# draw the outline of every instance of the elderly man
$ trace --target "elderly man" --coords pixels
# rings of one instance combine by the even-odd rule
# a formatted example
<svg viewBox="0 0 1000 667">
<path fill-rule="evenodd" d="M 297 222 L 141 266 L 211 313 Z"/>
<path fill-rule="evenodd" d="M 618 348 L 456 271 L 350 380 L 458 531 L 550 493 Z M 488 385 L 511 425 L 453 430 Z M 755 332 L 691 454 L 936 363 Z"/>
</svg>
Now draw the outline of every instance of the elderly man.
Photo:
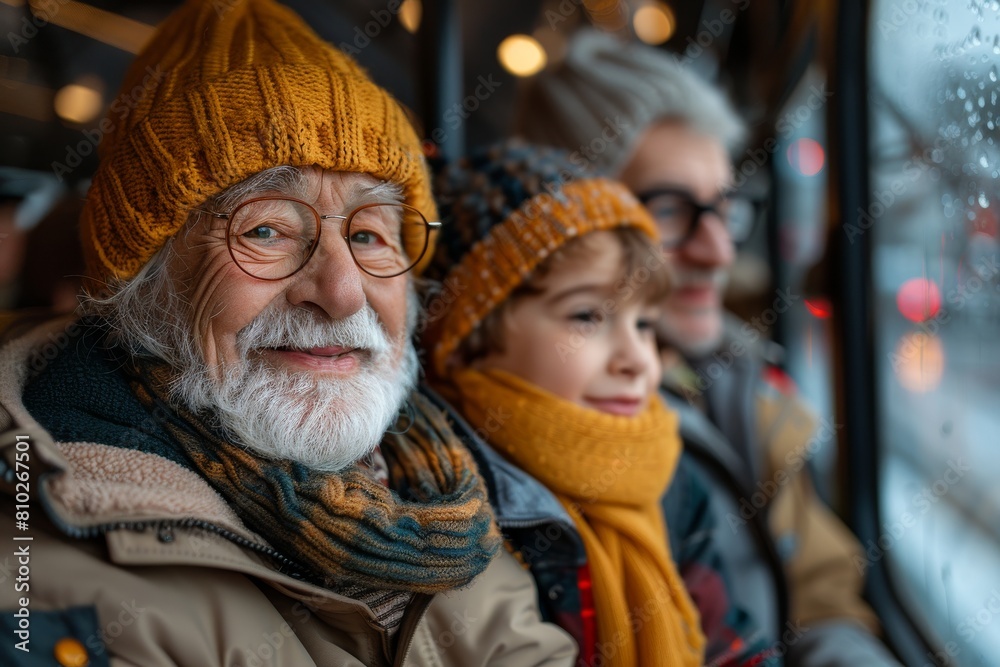
<svg viewBox="0 0 1000 667">
<path fill-rule="evenodd" d="M 191 0 L 167 20 L 125 77 L 130 113 L 105 120 L 101 159 L 81 222 L 91 284 L 83 318 L 9 331 L 0 358 L 0 444 L 6 554 L 0 604 L 6 639 L 0 643 L 0 665 L 230 666 L 275 665 L 571 665 L 576 647 L 560 629 L 540 621 L 533 582 L 505 549 L 473 460 L 438 409 L 414 389 L 418 367 L 411 336 L 417 317 L 411 276 L 433 243 L 435 213 L 419 141 L 399 105 L 343 54 L 322 42 L 293 13 L 267 0 L 223 5 Z"/>
<path fill-rule="evenodd" d="M 666 301 L 658 332 L 674 359 L 676 349 L 684 357 L 663 378 L 670 402 L 680 411 L 686 450 L 711 482 L 719 511 L 717 542 L 734 580 L 736 601 L 764 628 L 771 628 L 771 640 L 790 665 L 886 665 L 895 663 L 875 636 L 877 619 L 861 598 L 862 578 L 854 563 L 861 549 L 852 535 L 817 497 L 803 462 L 816 429 L 815 420 L 789 389 L 790 382 L 767 362 L 767 349 L 754 329 L 724 313 L 721 296 L 734 255 L 734 243 L 745 239 L 753 225 L 754 205 L 732 189 L 733 175 L 730 158 L 745 134 L 743 124 L 722 94 L 683 69 L 664 52 L 637 44 L 625 44 L 608 35 L 585 29 L 574 37 L 564 61 L 526 86 L 519 110 L 518 130 L 531 141 L 555 143 L 573 151 L 579 160 L 594 160 L 617 175 L 644 202 L 656 218 L 677 286 Z"/>
</svg>

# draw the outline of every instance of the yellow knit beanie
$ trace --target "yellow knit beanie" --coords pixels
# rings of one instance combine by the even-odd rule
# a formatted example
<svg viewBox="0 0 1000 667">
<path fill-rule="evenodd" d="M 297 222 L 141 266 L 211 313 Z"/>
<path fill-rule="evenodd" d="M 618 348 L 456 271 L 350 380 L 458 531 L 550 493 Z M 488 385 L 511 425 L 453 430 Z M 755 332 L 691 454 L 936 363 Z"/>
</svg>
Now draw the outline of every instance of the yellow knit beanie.
<svg viewBox="0 0 1000 667">
<path fill-rule="evenodd" d="M 432 220 L 437 217 L 419 139 L 400 105 L 388 93 L 373 83 L 352 59 L 318 37 L 294 12 L 269 0 L 236 0 L 226 3 L 190 0 L 167 18 L 127 73 L 119 96 L 108 114 L 112 127 L 100 145 L 101 158 L 81 219 L 81 237 L 89 275 L 98 290 L 111 279 L 130 279 L 186 222 L 191 208 L 253 174 L 281 164 L 367 174 L 402 185 L 406 201 Z M 421 265 L 434 253 L 430 246 Z M 417 239 L 405 239 L 408 249 Z"/>
</svg>

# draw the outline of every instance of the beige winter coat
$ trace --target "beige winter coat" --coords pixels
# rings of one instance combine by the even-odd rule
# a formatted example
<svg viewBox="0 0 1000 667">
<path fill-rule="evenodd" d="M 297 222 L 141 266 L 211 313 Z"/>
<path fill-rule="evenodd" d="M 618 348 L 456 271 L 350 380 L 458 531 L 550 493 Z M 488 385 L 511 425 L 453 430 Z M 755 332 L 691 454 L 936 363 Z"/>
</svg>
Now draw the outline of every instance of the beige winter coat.
<svg viewBox="0 0 1000 667">
<path fill-rule="evenodd" d="M 31 620 L 31 655 L 51 655 L 60 638 L 87 648 L 91 666 L 136 667 L 179 666 L 378 666 L 573 665 L 576 651 L 573 641 L 554 625 L 541 623 L 532 579 L 505 550 L 469 587 L 446 594 L 415 597 L 394 640 L 379 629 L 368 606 L 274 571 L 267 558 L 244 545 L 265 543 L 245 527 L 230 508 L 197 474 L 158 456 L 96 443 L 57 443 L 26 413 L 21 401 L 29 351 L 66 325 L 66 321 L 38 329 L 0 349 L 0 458 L 7 466 L 0 465 L 0 542 L 6 555 L 27 547 L 30 589 L 17 591 L 13 575 L 0 582 L 0 611 L 9 625 L 26 597 Z M 17 530 L 14 520 L 18 483 L 30 485 L 28 531 Z M 211 531 L 175 524 L 185 518 L 211 526 Z M 17 555 L 3 565 L 14 573 L 20 568 Z M 31 473 L 26 483 L 17 478 L 26 470 Z"/>
</svg>

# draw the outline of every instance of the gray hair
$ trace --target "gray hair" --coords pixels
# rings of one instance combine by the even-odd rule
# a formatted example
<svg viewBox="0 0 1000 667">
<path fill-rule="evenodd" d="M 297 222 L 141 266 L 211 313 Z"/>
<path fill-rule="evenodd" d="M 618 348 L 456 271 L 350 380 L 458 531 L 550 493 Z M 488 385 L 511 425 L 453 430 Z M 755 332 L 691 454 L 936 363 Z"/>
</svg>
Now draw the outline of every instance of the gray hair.
<svg viewBox="0 0 1000 667">
<path fill-rule="evenodd" d="M 663 120 L 679 120 L 705 135 L 715 138 L 734 156 L 742 149 L 747 132 L 745 124 L 721 90 L 705 81 L 664 51 L 639 43 L 627 43 L 599 30 L 585 28 L 573 36 L 564 61 L 524 83 L 518 106 L 515 132 L 532 142 L 566 148 L 613 174 L 619 173 L 633 152 L 636 142 L 651 123 Z"/>
<path fill-rule="evenodd" d="M 188 306 L 174 285 L 168 269 L 176 255 L 173 236 L 131 279 L 110 281 L 102 297 L 84 293 L 81 304 L 81 314 L 103 319 L 109 326 L 109 342 L 122 347 L 134 355 L 154 357 L 176 367 L 196 354 L 197 341 L 190 331 L 190 324 L 185 316 Z M 199 209 L 220 212 L 230 210 L 242 201 L 260 192 L 270 191 L 300 198 L 307 196 L 307 181 L 301 168 L 284 165 L 267 169 L 229 187 L 206 201 Z M 400 185 L 382 181 L 378 185 L 354 187 L 347 198 L 357 204 L 372 201 L 401 202 L 404 194 Z M 186 234 L 204 219 L 206 213 L 194 211 L 179 234 Z"/>
</svg>

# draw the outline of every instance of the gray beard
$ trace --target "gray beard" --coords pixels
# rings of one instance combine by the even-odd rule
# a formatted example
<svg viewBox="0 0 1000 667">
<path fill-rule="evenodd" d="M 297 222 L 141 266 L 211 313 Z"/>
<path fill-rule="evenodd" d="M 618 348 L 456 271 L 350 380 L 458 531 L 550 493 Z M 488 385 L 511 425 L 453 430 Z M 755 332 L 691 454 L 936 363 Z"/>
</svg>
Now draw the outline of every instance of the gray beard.
<svg viewBox="0 0 1000 667">
<path fill-rule="evenodd" d="M 397 418 L 404 401 L 416 385 L 419 369 L 418 354 L 409 336 L 391 343 L 370 306 L 341 321 L 325 321 L 311 312 L 294 308 L 281 309 L 271 306 L 237 334 L 237 346 L 243 362 L 226 370 L 221 380 L 212 377 L 203 364 L 184 364 L 172 389 L 172 397 L 193 412 L 209 414 L 214 425 L 222 430 L 232 441 L 267 458 L 294 461 L 319 471 L 337 472 L 371 453 Z M 291 372 L 268 365 L 254 350 L 284 346 L 306 348 L 330 345 L 356 347 L 369 351 L 357 372 L 346 378 L 317 377 L 307 372 Z"/>
</svg>

